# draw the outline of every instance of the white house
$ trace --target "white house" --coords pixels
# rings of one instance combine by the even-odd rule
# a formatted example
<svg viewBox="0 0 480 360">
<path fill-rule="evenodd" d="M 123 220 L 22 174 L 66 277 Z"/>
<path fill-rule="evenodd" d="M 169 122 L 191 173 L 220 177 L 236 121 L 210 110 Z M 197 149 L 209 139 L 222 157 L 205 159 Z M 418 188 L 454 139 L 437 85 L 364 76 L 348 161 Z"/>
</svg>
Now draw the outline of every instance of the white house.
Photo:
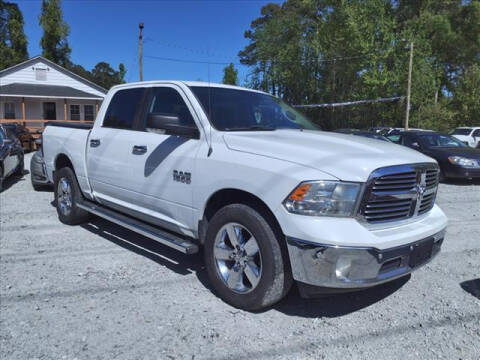
<svg viewBox="0 0 480 360">
<path fill-rule="evenodd" d="M 30 127 L 43 127 L 43 123 L 47 121 L 93 121 L 100 105 L 104 98 L 107 91 L 103 88 L 42 57 L 37 56 L 22 63 L 0 71 L 0 122 L 11 122 L 15 119 Z"/>
</svg>

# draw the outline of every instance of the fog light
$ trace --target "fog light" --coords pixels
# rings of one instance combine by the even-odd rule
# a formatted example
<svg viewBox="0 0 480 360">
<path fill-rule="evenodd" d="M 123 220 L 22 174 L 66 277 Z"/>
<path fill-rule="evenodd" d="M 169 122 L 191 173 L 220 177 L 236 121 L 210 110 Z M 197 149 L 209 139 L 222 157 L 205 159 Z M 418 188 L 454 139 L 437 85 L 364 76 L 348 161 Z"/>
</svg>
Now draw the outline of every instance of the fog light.
<svg viewBox="0 0 480 360">
<path fill-rule="evenodd" d="M 347 279 L 349 274 L 349 273 L 352 263 L 351 259 L 347 257 L 341 257 L 337 260 L 336 264 L 336 268 L 335 273 L 337 278 L 340 279 Z"/>
</svg>

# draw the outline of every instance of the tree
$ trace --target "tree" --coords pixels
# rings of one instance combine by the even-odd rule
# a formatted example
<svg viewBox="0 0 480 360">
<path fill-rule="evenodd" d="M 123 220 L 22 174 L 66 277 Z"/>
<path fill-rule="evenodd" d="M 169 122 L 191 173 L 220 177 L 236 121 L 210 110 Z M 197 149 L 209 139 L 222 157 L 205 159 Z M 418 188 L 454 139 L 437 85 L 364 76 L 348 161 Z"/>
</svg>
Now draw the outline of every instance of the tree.
<svg viewBox="0 0 480 360">
<path fill-rule="evenodd" d="M 233 63 L 231 63 L 223 69 L 223 73 L 224 73 L 222 82 L 225 84 L 233 85 L 237 85 L 238 83 L 238 72 L 235 68 Z"/>
<path fill-rule="evenodd" d="M 464 77 L 467 71 L 475 73 L 472 66 L 480 64 L 480 0 L 451 0 L 447 1 L 425 0 L 287 0 L 282 4 L 268 4 L 262 8 L 260 17 L 254 20 L 244 35 L 250 42 L 239 53 L 241 63 L 250 67 L 247 84 L 254 88 L 269 92 L 295 104 L 343 102 L 384 97 L 405 96 L 409 54 L 407 48 L 408 43 L 413 41 L 415 45 L 412 84 L 412 126 L 429 123 L 433 128 L 441 128 L 460 119 L 455 113 L 461 108 L 465 116 L 473 117 L 472 109 L 476 109 L 475 82 Z M 356 107 L 320 109 L 318 118 L 333 124 L 338 124 L 337 116 L 347 117 L 351 124 L 370 123 L 372 118 L 382 124 L 400 126 L 406 113 L 400 110 L 399 104 L 389 106 L 373 105 L 361 114 Z M 464 105 L 468 103 L 467 107 L 460 107 L 455 98 Z"/>
<path fill-rule="evenodd" d="M 24 23 L 23 16 L 17 4 L 6 2 L 0 0 L 0 70 L 15 65 L 28 59 L 27 44 L 27 40 L 24 31 Z"/>
<path fill-rule="evenodd" d="M 61 66 L 68 68 L 71 63 L 70 58 L 71 49 L 69 46 L 67 38 L 70 31 L 68 24 L 64 21 L 61 6 L 61 0 L 43 0 L 42 5 L 41 14 L 39 18 L 39 22 L 44 31 L 40 44 L 43 50 L 42 55 L 43 56 Z"/>
<path fill-rule="evenodd" d="M 121 64 L 119 66 L 119 71 L 115 71 L 108 63 L 104 62 L 100 62 L 91 70 L 91 76 L 90 80 L 106 89 L 110 89 L 112 86 L 120 84 L 125 83 L 124 77 L 126 73 L 125 65 Z"/>
</svg>

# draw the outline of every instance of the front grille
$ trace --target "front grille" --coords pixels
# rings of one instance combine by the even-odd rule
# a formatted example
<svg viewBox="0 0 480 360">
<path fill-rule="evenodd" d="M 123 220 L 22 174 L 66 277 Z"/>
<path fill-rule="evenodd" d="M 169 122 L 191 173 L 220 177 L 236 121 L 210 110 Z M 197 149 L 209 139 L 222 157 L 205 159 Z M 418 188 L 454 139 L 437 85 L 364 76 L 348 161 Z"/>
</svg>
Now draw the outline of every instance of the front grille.
<svg viewBox="0 0 480 360">
<path fill-rule="evenodd" d="M 434 204 L 438 185 L 438 176 L 439 172 L 438 167 L 434 164 L 416 164 L 412 165 L 405 165 L 382 168 L 373 172 L 367 184 L 362 202 L 359 211 L 362 218 L 370 223 L 377 223 L 402 220 L 406 219 L 426 213 L 431 210 Z"/>
</svg>

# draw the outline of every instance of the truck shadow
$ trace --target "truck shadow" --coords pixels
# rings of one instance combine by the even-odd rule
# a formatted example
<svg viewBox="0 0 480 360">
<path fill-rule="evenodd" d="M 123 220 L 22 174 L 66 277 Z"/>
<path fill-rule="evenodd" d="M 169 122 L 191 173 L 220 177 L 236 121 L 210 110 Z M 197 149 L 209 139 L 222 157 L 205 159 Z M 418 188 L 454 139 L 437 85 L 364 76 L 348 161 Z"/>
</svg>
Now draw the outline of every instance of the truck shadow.
<svg viewBox="0 0 480 360">
<path fill-rule="evenodd" d="M 99 236 L 112 243 L 136 254 L 144 257 L 181 275 L 195 274 L 198 279 L 207 289 L 212 290 L 203 262 L 202 254 L 186 255 L 113 223 L 98 217 L 92 217 L 91 221 L 80 226 L 84 229 Z M 305 317 L 337 317 L 346 315 L 374 304 L 389 296 L 398 290 L 410 279 L 409 275 L 394 281 L 365 290 L 335 295 L 322 298 L 306 299 L 301 298 L 296 286 L 294 285 L 286 298 L 276 305 L 260 312 L 266 312 L 274 310 L 289 315 Z"/>
<path fill-rule="evenodd" d="M 390 282 L 360 291 L 325 296 L 320 298 L 306 299 L 301 298 L 297 288 L 295 285 L 285 299 L 273 307 L 275 309 L 287 315 L 299 316 L 309 318 L 326 317 L 331 318 L 343 316 L 365 308 L 374 304 L 393 294 L 409 281 L 412 275 L 408 275 Z"/>
<path fill-rule="evenodd" d="M 93 233 L 114 244 L 134 253 L 142 256 L 181 275 L 197 274 L 204 271 L 200 254 L 186 255 L 141 235 L 108 221 L 98 217 L 92 217 L 91 221 L 80 226 L 86 230 Z M 205 273 L 204 281 L 207 281 Z"/>
</svg>

